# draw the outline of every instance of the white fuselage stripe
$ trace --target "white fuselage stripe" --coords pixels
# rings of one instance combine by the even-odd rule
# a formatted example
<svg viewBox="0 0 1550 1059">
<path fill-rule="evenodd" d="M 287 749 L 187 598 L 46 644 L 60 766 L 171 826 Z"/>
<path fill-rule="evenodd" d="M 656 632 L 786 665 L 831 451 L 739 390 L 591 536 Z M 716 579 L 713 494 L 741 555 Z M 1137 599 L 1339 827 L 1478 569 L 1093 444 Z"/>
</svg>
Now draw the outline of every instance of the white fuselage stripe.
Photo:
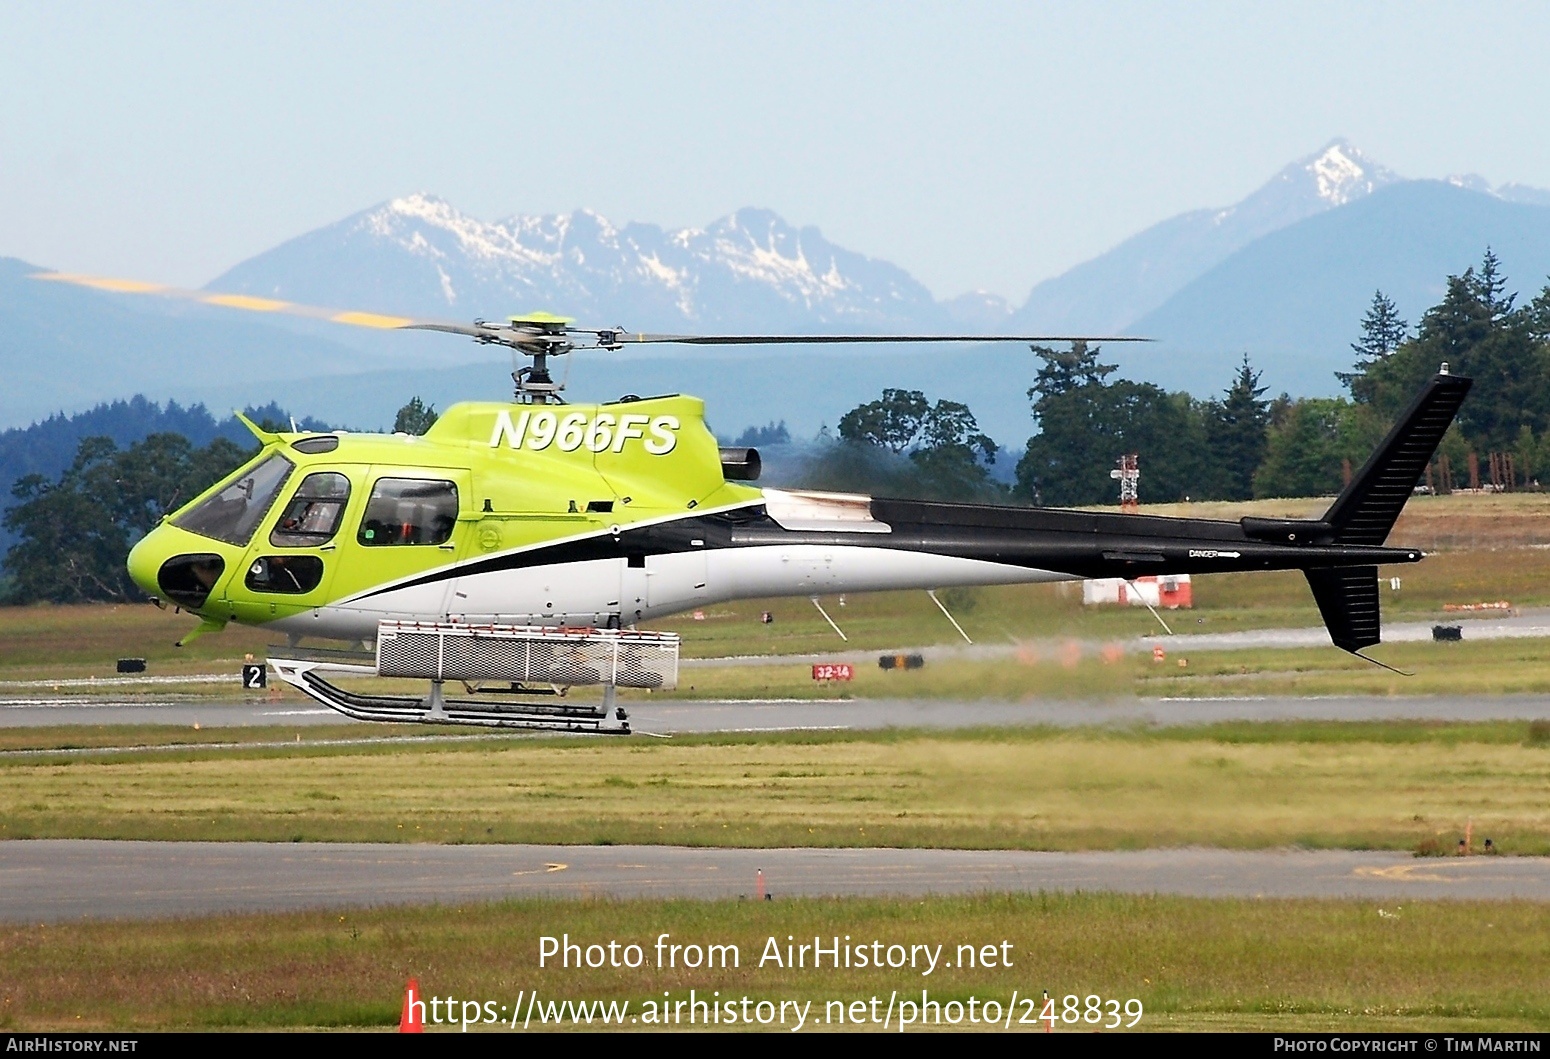
<svg viewBox="0 0 1550 1059">
<path fill-rule="evenodd" d="M 647 557 L 643 566 L 631 567 L 620 557 L 467 574 L 431 584 L 381 591 L 268 624 L 291 634 L 351 639 L 373 639 L 380 620 L 443 620 L 553 625 L 605 625 L 611 618 L 630 624 L 732 599 L 1040 582 L 1072 579 L 1069 574 L 902 549 L 804 543 L 696 550 Z"/>
</svg>

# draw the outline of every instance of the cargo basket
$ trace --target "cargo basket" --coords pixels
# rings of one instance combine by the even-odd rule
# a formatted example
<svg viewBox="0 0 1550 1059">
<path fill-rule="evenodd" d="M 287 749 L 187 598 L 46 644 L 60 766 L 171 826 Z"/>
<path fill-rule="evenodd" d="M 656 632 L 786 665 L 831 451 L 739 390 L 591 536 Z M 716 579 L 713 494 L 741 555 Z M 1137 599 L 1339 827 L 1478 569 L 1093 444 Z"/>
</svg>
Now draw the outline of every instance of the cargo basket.
<svg viewBox="0 0 1550 1059">
<path fill-rule="evenodd" d="M 677 634 L 604 629 L 404 622 L 387 621 L 379 624 L 377 644 L 377 670 L 380 676 L 427 679 L 434 681 L 509 681 L 519 683 L 579 686 L 604 684 L 631 688 L 670 689 L 676 687 L 680 640 Z"/>
</svg>

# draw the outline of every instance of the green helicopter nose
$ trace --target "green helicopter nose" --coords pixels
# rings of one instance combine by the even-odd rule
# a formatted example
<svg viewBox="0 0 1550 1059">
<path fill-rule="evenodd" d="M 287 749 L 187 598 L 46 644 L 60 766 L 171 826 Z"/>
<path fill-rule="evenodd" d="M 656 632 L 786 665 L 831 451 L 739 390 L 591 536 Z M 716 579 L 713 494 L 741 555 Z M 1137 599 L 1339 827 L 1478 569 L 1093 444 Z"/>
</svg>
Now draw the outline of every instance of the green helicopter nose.
<svg viewBox="0 0 1550 1059">
<path fill-rule="evenodd" d="M 191 544 L 197 549 L 202 542 L 184 532 L 157 527 L 132 548 L 127 561 L 128 572 L 136 585 L 149 594 L 189 610 L 201 611 L 226 568 L 226 559 L 213 551 L 189 549 Z"/>
<path fill-rule="evenodd" d="M 158 541 L 158 531 L 154 530 L 133 546 L 127 560 L 127 568 L 132 581 L 143 591 L 152 596 L 159 597 L 163 595 L 157 583 L 156 574 L 163 561 L 170 557 L 164 544 Z"/>
</svg>

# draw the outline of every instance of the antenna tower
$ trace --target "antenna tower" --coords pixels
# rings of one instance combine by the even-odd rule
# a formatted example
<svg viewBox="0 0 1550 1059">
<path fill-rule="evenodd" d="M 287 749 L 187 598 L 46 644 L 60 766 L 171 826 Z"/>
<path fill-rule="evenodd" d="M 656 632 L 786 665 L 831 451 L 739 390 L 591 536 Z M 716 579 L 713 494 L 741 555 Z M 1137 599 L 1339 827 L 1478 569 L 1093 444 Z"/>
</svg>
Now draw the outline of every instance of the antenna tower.
<svg viewBox="0 0 1550 1059">
<path fill-rule="evenodd" d="M 1120 482 L 1120 506 L 1123 513 L 1134 514 L 1138 512 L 1138 484 L 1139 474 L 1137 453 L 1132 452 L 1124 455 L 1117 460 L 1117 469 L 1110 472 L 1110 477 Z"/>
</svg>

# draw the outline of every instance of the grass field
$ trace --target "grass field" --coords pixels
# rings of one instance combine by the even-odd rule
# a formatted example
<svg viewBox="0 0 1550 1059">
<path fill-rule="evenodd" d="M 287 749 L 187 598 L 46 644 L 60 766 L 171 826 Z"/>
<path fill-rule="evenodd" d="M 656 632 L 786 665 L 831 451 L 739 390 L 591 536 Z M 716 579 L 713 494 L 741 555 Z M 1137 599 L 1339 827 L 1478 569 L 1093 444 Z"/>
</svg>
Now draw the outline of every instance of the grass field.
<svg viewBox="0 0 1550 1059">
<path fill-rule="evenodd" d="M 1458 493 L 1448 496 L 1410 498 L 1389 539 L 1395 543 L 1432 552 L 1481 551 L 1528 548 L 1550 544 L 1550 493 L 1469 494 Z M 1142 513 L 1235 520 L 1245 515 L 1298 518 L 1319 517 L 1331 504 L 1331 498 L 1259 500 L 1241 503 L 1213 502 L 1143 505 Z"/>
<path fill-rule="evenodd" d="M 880 1018 L 893 991 L 918 1000 L 923 988 L 940 1002 L 1067 994 L 1141 1001 L 1140 1030 L 1214 1029 L 1383 1031 L 1550 1030 L 1550 922 L 1541 905 L 1525 902 L 1408 902 L 1398 906 L 1353 901 L 1211 900 L 1078 894 L 896 900 L 844 899 L 757 902 L 529 901 L 450 907 L 218 917 L 161 922 L 57 925 L 0 929 L 0 1030 L 48 1030 L 397 1026 L 406 979 L 417 976 L 424 996 L 494 1002 L 502 1020 L 528 990 L 545 1000 L 627 1000 L 636 1014 L 645 1002 L 704 996 L 811 1001 L 808 1028 L 839 1012 L 827 1002 L 879 999 Z M 768 939 L 848 936 L 855 942 L 943 945 L 948 960 L 961 944 L 1009 944 L 1010 967 L 937 969 L 930 977 L 904 971 L 757 967 Z M 638 970 L 537 967 L 538 937 L 566 935 L 582 943 L 638 943 L 649 955 L 660 932 L 680 943 L 737 945 L 740 966 L 692 971 L 647 966 Z"/>
<path fill-rule="evenodd" d="M 699 737 L 635 742 L 513 739 L 426 743 L 384 740 L 363 746 L 297 746 L 128 752 L 99 757 L 10 757 L 0 767 L 0 838 L 53 837 L 624 844 L 1097 849 L 1198 845 L 1234 848 L 1307 847 L 1450 849 L 1471 820 L 1476 836 L 1493 838 L 1503 853 L 1550 854 L 1550 732 L 1526 723 L 1464 725 L 1292 723 L 1124 731 L 1005 729 L 944 734 L 900 731 Z"/>
<path fill-rule="evenodd" d="M 235 746 L 253 748 L 282 745 L 285 749 L 346 740 L 363 743 L 394 740 L 479 741 L 510 738 L 484 729 L 457 729 L 416 725 L 344 723 L 336 725 L 313 725 L 295 728 L 264 726 L 196 727 L 189 725 L 74 725 L 43 727 L 0 727 L 0 752 L 72 751 L 129 747 L 159 748 Z"/>
</svg>

